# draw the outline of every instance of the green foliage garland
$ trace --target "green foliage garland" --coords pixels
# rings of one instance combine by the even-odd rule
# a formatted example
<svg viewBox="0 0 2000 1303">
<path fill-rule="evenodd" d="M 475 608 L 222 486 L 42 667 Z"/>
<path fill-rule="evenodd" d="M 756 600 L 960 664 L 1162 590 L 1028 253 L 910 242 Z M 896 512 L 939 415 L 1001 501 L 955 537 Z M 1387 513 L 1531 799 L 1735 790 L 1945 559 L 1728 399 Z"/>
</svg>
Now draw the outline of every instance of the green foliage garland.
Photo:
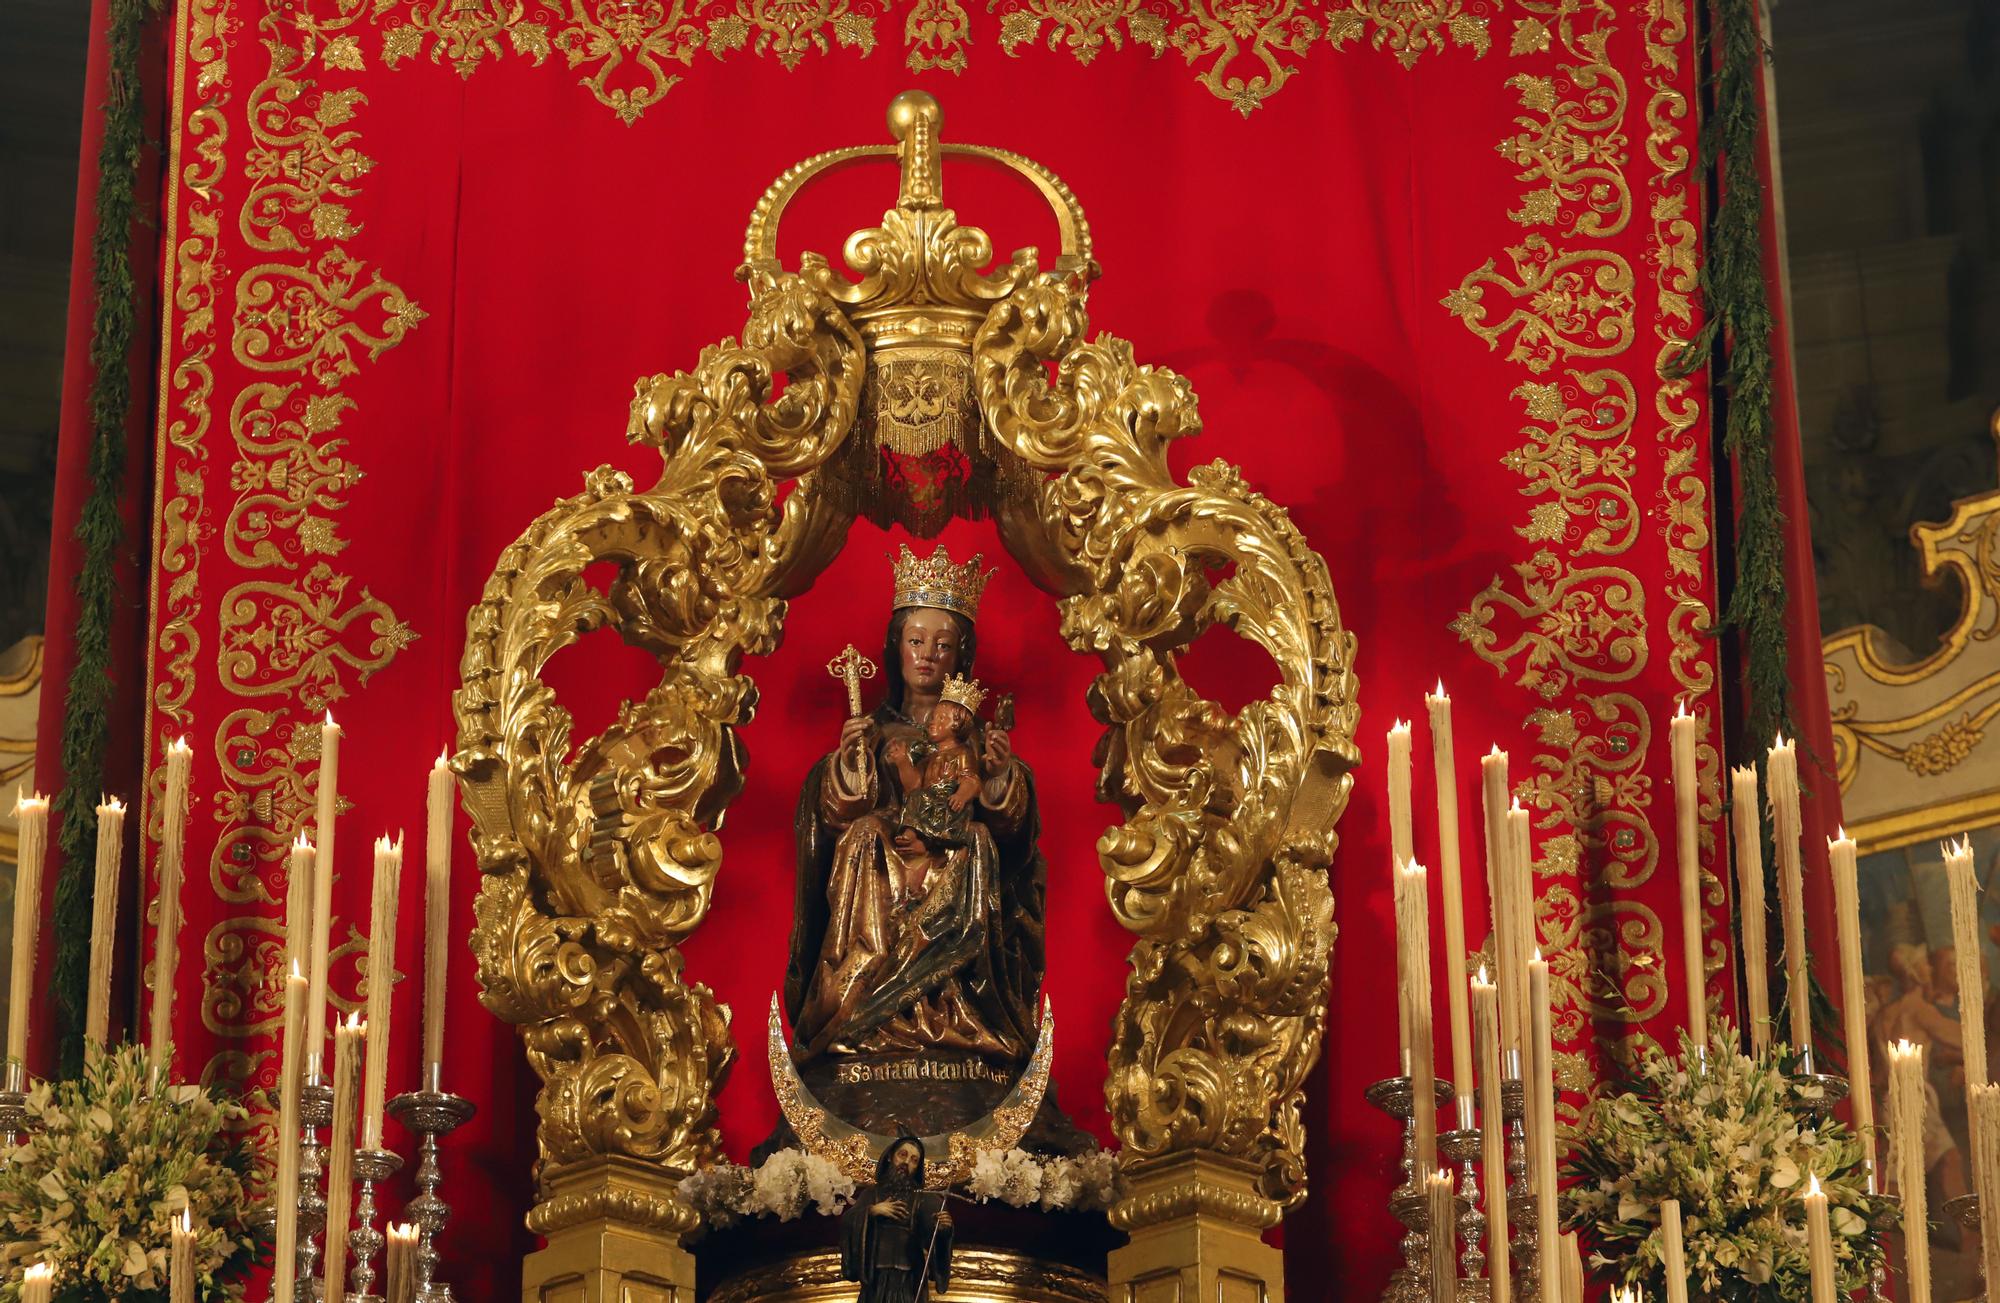
<svg viewBox="0 0 2000 1303">
<path fill-rule="evenodd" d="M 1688 376 L 1724 346 L 1722 385 L 1726 402 L 1723 446 L 1736 470 L 1738 500 L 1733 579 L 1721 619 L 1722 627 L 1741 630 L 1748 697 L 1745 735 L 1755 741 L 1792 731 L 1788 652 L 1785 521 L 1772 459 L 1774 376 L 1772 345 L 1774 324 L 1769 303 L 1762 245 L 1763 187 L 1758 168 L 1761 128 L 1759 89 L 1765 55 L 1756 0 L 1713 0 L 1711 42 L 1716 43 L 1712 110 L 1702 129 L 1704 162 L 1720 169 L 1721 199 L 1710 226 L 1701 282 L 1709 319 L 1677 360 L 1675 372 Z"/>
<path fill-rule="evenodd" d="M 82 1018 L 85 1006 L 96 833 L 94 809 L 103 783 L 114 685 L 110 679 L 112 630 L 117 602 L 116 565 L 124 535 L 121 506 L 126 484 L 126 445 L 133 374 L 130 361 L 138 312 L 129 248 L 138 212 L 136 180 L 145 145 L 140 57 L 142 28 L 159 0 L 110 0 L 107 36 L 109 70 L 95 205 L 92 257 L 95 298 L 90 356 L 91 489 L 74 532 L 83 550 L 76 586 L 80 604 L 73 633 L 74 661 L 67 684 L 60 746 L 64 785 L 55 797 L 62 867 L 54 891 L 55 938 L 52 987 L 61 1017 L 59 1064 L 63 1076 L 75 1076 L 83 1066 Z"/>
</svg>

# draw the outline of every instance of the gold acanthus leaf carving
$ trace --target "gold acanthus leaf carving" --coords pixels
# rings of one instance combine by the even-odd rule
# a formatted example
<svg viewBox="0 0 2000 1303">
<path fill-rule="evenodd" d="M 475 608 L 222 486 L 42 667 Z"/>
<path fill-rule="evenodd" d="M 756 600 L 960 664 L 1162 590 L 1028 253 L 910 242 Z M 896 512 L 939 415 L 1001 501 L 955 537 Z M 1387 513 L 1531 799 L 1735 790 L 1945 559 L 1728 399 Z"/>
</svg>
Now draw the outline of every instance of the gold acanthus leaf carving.
<svg viewBox="0 0 2000 1303">
<path fill-rule="evenodd" d="M 992 308 L 974 343 L 975 380 L 993 433 L 1013 454 L 1050 476 L 1037 487 L 1033 511 L 1001 518 L 1011 551 L 1047 562 L 1041 569 L 1065 589 L 1060 628 L 1072 648 L 1097 655 L 1105 665 L 1088 698 L 1102 724 L 1100 795 L 1120 805 L 1126 820 L 1098 840 L 1112 910 L 1138 938 L 1115 1031 L 1106 1096 L 1120 1141 L 1138 1158 L 1198 1149 L 1258 1166 L 1264 1196 L 1288 1203 L 1304 1196 L 1302 1079 L 1320 1050 L 1333 926 L 1325 872 L 1335 844 L 1330 831 L 1349 794 L 1356 712 L 1352 636 L 1342 627 L 1325 565 L 1281 510 L 1220 462 L 1196 469 L 1182 485 L 1167 468 L 1168 444 L 1201 428 L 1190 386 L 1173 372 L 1137 365 L 1128 342 L 1106 335 L 1089 342 L 1079 282 L 1057 273 L 1039 277 Z M 1278 686 L 1236 715 L 1196 694 L 1177 674 L 1176 652 L 1218 623 L 1264 648 L 1277 666 Z"/>
<path fill-rule="evenodd" d="M 558 1167 L 612 1154 L 689 1170 L 717 1153 L 714 1100 L 734 1055 L 726 1013 L 706 986 L 683 980 L 678 944 L 704 920 L 722 853 L 714 828 L 740 786 L 744 757 L 736 731 L 755 709 L 755 687 L 737 671 L 742 657 L 776 647 L 788 592 L 797 591 L 831 557 L 848 521 L 830 518 L 811 477 L 854 425 L 865 363 L 860 339 L 836 303 L 797 276 L 751 270 L 752 308 L 742 339 L 704 348 L 694 372 L 656 375 L 637 384 L 629 436 L 662 456 L 659 482 L 640 492 L 626 474 L 601 467 L 504 549 L 467 624 L 456 757 L 484 874 L 473 944 L 485 1006 L 520 1027 L 531 1064 L 542 1078 L 540 1144 L 544 1162 Z M 602 629 L 655 656 L 662 678 L 642 699 L 626 701 L 605 731 L 571 747 L 572 720 L 541 675 L 554 655 Z M 613 561 L 617 575 L 601 590 L 584 578 L 586 568 Z M 780 506 L 777 481 L 805 477 Z"/>
</svg>

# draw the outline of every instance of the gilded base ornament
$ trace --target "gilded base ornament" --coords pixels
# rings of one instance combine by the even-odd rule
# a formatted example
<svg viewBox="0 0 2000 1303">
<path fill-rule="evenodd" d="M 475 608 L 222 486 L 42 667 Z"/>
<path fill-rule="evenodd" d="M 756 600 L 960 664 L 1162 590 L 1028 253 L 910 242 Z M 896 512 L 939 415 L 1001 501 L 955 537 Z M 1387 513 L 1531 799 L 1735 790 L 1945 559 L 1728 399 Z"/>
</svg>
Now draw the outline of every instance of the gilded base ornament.
<svg viewBox="0 0 2000 1303">
<path fill-rule="evenodd" d="M 955 1250 L 950 1290 L 926 1296 L 940 1303 L 1107 1303 L 1105 1281 L 1064 1264 L 1045 1262 L 1019 1253 L 974 1247 Z M 841 1278 L 839 1254 L 830 1251 L 794 1254 L 722 1281 L 710 1296 L 710 1303 L 852 1303 L 856 1286 Z"/>
<path fill-rule="evenodd" d="M 455 757 L 483 876 L 473 943 L 485 1006 L 517 1027 L 538 1076 L 542 1190 L 530 1223 L 563 1224 L 561 1173 L 627 1160 L 652 1173 L 693 1170 L 719 1152 L 713 1101 L 734 1055 L 727 1010 L 683 971 L 679 943 L 703 922 L 721 865 L 720 816 L 743 782 L 742 727 L 757 699 L 740 663 L 778 645 L 788 599 L 810 587 L 863 509 L 928 529 L 936 484 L 923 476 L 874 476 L 884 456 L 962 458 L 966 480 L 942 499 L 954 510 L 990 511 L 1009 555 L 1058 602 L 1064 640 L 1103 663 L 1087 700 L 1102 728 L 1100 790 L 1123 815 L 1096 845 L 1112 909 L 1136 940 L 1108 1064 L 1106 1099 L 1126 1160 L 1157 1175 L 1124 1213 L 1136 1236 L 1122 1278 L 1169 1268 L 1191 1283 L 1240 1270 L 1278 1296 L 1277 1256 L 1256 1235 L 1305 1194 L 1303 1084 L 1321 1049 L 1334 930 L 1327 873 L 1357 760 L 1354 637 L 1343 628 L 1325 563 L 1280 509 L 1219 460 L 1177 478 L 1168 450 L 1202 428 L 1190 386 L 1173 372 L 1140 364 L 1128 342 L 1089 331 L 1086 292 L 1098 270 L 1081 204 L 1049 170 L 1007 150 L 942 142 L 936 100 L 910 91 L 890 106 L 891 143 L 834 150 L 782 173 L 752 213 L 741 269 L 751 307 L 740 337 L 704 349 L 693 370 L 639 380 L 627 435 L 661 457 L 651 488 L 602 466 L 504 549 L 467 624 Z M 811 252 L 789 273 L 776 257 L 778 221 L 800 188 L 827 170 L 877 158 L 899 165 L 897 205 L 845 243 L 846 274 Z M 975 157 L 1015 170 L 1054 211 L 1062 247 L 1050 267 L 1024 249 L 991 271 L 992 241 L 942 204 L 943 158 Z M 579 740 L 543 672 L 551 657 L 596 632 L 613 633 L 656 657 L 660 679 L 599 734 Z M 1233 714 L 1181 680 L 1176 654 L 1216 626 L 1254 642 L 1275 662 L 1277 687 Z M 1190 1220 L 1139 1213 L 1185 1186 Z"/>
<path fill-rule="evenodd" d="M 1111 1210 L 1111 1222 L 1129 1235 L 1129 1244 L 1108 1254 L 1107 1267 L 1112 1299 L 1140 1298 L 1175 1303 L 1241 1298 L 1284 1303 L 1283 1254 L 1263 1242 L 1261 1234 L 1282 1219 L 1283 1206 L 1262 1194 L 1262 1177 L 1256 1166 L 1198 1152 L 1183 1152 L 1126 1167 L 1127 1195 Z"/>
<path fill-rule="evenodd" d="M 573 1165 L 543 1179 L 542 1199 L 529 1215 L 529 1229 L 545 1238 L 545 1247 L 523 1259 L 523 1303 L 570 1303 L 574 1300 L 645 1300 L 649 1303 L 694 1303 L 695 1259 L 679 1241 L 700 1219 L 675 1197 L 676 1178 L 656 1165 L 613 1156 Z"/>
</svg>

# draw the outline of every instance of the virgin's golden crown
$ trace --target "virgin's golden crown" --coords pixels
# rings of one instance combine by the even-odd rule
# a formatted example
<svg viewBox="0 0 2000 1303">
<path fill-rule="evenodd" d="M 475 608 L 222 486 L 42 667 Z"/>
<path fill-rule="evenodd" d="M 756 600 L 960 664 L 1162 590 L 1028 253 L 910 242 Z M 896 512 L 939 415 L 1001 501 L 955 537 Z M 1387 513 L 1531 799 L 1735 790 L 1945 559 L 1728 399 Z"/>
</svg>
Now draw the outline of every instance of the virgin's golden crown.
<svg viewBox="0 0 2000 1303">
<path fill-rule="evenodd" d="M 953 675 L 940 690 L 940 701 L 958 704 L 975 717 L 987 693 L 977 680 L 969 680 L 962 676 Z"/>
<path fill-rule="evenodd" d="M 954 564 L 942 546 L 929 556 L 919 560 L 905 543 L 894 565 L 894 609 L 925 607 L 954 612 L 975 621 L 983 591 L 995 571 L 979 572 L 983 554 L 976 554 L 963 565 Z"/>
</svg>

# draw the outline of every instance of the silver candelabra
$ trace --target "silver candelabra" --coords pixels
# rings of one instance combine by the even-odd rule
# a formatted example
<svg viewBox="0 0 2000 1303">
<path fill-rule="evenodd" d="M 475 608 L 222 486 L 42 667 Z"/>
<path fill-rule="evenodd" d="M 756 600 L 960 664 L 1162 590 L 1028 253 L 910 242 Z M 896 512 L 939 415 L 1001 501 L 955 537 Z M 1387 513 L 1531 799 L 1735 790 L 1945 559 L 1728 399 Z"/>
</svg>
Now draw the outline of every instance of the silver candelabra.
<svg viewBox="0 0 2000 1303">
<path fill-rule="evenodd" d="M 399 1155 L 385 1149 L 361 1148 L 354 1152 L 353 1169 L 360 1188 L 355 1205 L 355 1226 L 349 1233 L 352 1288 L 346 1291 L 345 1303 L 382 1303 L 381 1297 L 372 1291 L 378 1274 L 373 1261 L 385 1245 L 385 1235 L 375 1227 L 375 1186 L 399 1171 L 403 1163 Z"/>
<path fill-rule="evenodd" d="M 414 1176 L 418 1193 L 405 1208 L 421 1231 L 416 1256 L 416 1298 L 419 1303 L 455 1303 L 449 1284 L 439 1278 L 437 1240 L 449 1218 L 450 1208 L 437 1192 L 441 1181 L 439 1141 L 474 1116 L 475 1107 L 469 1100 L 442 1090 L 440 1065 L 427 1065 L 423 1089 L 398 1095 L 387 1103 L 388 1112 L 419 1138 L 418 1163 Z"/>
</svg>

